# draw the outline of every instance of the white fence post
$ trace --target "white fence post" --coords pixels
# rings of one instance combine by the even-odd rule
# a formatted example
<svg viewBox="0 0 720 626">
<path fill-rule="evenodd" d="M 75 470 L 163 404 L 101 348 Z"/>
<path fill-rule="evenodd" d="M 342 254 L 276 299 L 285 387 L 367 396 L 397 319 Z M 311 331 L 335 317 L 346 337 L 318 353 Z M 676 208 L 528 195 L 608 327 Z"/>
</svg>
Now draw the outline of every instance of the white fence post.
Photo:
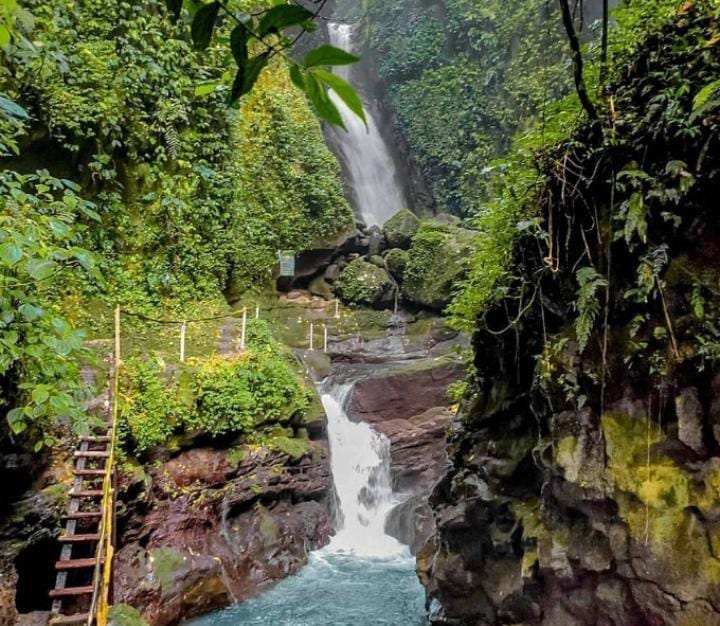
<svg viewBox="0 0 720 626">
<path fill-rule="evenodd" d="M 247 306 L 243 310 L 241 333 L 240 349 L 245 351 L 246 343 L 246 337 L 247 315 Z"/>
<path fill-rule="evenodd" d="M 185 347 L 186 337 L 187 321 L 183 321 L 181 325 L 180 334 L 180 361 L 183 362 L 185 361 Z"/>
<path fill-rule="evenodd" d="M 310 332 L 309 349 L 312 351 L 314 348 L 314 324 L 312 321 L 310 324 Z"/>
</svg>

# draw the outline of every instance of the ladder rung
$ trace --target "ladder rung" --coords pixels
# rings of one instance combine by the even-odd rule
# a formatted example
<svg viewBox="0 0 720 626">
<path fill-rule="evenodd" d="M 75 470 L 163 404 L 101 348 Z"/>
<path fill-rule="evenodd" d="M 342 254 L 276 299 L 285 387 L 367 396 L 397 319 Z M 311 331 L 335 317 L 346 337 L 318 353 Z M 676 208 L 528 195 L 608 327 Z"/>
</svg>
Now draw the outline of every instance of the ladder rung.
<svg viewBox="0 0 720 626">
<path fill-rule="evenodd" d="M 89 534 L 63 535 L 59 537 L 59 541 L 63 543 L 93 542 L 99 541 L 99 534 L 95 533 L 91 533 Z"/>
<path fill-rule="evenodd" d="M 89 458 L 107 458 L 110 456 L 110 452 L 106 450 L 100 451 L 90 450 L 85 451 L 77 451 L 73 454 L 75 458 L 80 458 L 84 457 Z"/>
<path fill-rule="evenodd" d="M 70 492 L 69 496 L 72 498 L 94 498 L 103 496 L 103 490 L 80 490 L 82 491 Z"/>
<path fill-rule="evenodd" d="M 84 558 L 82 559 L 60 560 L 55 563 L 55 568 L 58 570 L 65 570 L 76 569 L 91 568 L 96 566 L 97 562 L 97 558 Z"/>
<path fill-rule="evenodd" d="M 88 586 L 78 587 L 69 587 L 61 589 L 54 589 L 49 592 L 50 597 L 57 597 L 76 596 L 83 595 L 92 594 L 94 589 L 92 585 Z"/>
<path fill-rule="evenodd" d="M 107 443 L 111 440 L 110 436 L 106 435 L 88 435 L 80 437 L 80 441 L 92 443 Z"/>
<path fill-rule="evenodd" d="M 63 615 L 52 617 L 49 623 L 49 626 L 60 626 L 78 624 L 86 623 L 89 616 L 86 612 L 81 614 L 69 615 L 67 616 Z"/>
<path fill-rule="evenodd" d="M 64 515 L 64 519 L 72 519 L 76 520 L 85 519 L 94 519 L 102 517 L 102 511 L 75 511 L 77 512 L 68 513 Z"/>
<path fill-rule="evenodd" d="M 106 469 L 74 469 L 73 474 L 77 476 L 90 477 L 104 477 L 106 473 Z"/>
</svg>

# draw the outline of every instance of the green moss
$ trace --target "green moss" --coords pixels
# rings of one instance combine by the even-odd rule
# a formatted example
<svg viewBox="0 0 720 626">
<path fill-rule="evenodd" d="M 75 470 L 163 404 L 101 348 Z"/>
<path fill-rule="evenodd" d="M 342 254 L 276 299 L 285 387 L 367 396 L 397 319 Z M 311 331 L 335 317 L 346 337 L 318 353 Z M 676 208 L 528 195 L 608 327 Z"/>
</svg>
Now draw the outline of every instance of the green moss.
<svg viewBox="0 0 720 626">
<path fill-rule="evenodd" d="M 439 310 L 448 305 L 456 288 L 468 269 L 472 246 L 473 236 L 471 232 L 456 227 L 427 222 L 421 226 L 413 239 L 404 273 L 403 292 L 406 298 L 420 305 Z"/>
<path fill-rule="evenodd" d="M 163 547 L 150 550 L 150 561 L 155 579 L 160 586 L 163 594 L 172 590 L 176 575 L 183 566 L 185 562 L 185 556 L 180 552 L 172 548 L 166 547 Z"/>
<path fill-rule="evenodd" d="M 110 626 L 148 626 L 148 623 L 143 619 L 141 614 L 137 609 L 125 604 L 116 604 L 111 607 L 109 613 L 109 622 Z"/>
<path fill-rule="evenodd" d="M 237 467 L 248 457 L 249 451 L 247 447 L 243 445 L 239 445 L 231 448 L 227 451 L 226 457 L 229 463 Z"/>
<path fill-rule="evenodd" d="M 385 257 L 385 263 L 388 270 L 398 281 L 403 281 L 405 270 L 408 262 L 409 256 L 407 251 L 399 248 L 392 248 L 387 253 Z"/>
<path fill-rule="evenodd" d="M 269 441 L 269 446 L 273 449 L 277 450 L 289 456 L 294 461 L 298 461 L 308 454 L 311 449 L 311 445 L 308 440 L 297 438 L 292 438 L 285 436 L 280 436 L 274 437 Z"/>
<path fill-rule="evenodd" d="M 337 290 L 343 301 L 354 304 L 372 306 L 379 306 L 392 303 L 395 286 L 385 270 L 360 259 L 356 259 L 349 263 L 343 271 L 336 285 Z"/>
<path fill-rule="evenodd" d="M 420 219 L 413 213 L 407 209 L 403 209 L 397 213 L 386 222 L 383 227 L 383 232 L 387 240 L 389 247 L 405 249 L 409 247 L 413 238 L 420 226 Z"/>
</svg>

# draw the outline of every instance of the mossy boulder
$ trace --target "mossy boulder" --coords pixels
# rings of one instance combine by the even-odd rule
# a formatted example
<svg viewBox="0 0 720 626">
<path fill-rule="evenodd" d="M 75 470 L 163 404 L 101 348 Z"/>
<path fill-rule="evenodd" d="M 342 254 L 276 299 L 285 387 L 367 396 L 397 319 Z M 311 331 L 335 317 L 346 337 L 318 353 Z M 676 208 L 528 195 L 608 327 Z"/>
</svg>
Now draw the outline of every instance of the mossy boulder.
<svg viewBox="0 0 720 626">
<path fill-rule="evenodd" d="M 396 285 L 387 271 L 361 259 L 356 259 L 349 263 L 343 271 L 336 285 L 336 291 L 342 300 L 349 303 L 368 306 L 375 308 L 383 308 L 393 305 L 396 293 Z"/>
<path fill-rule="evenodd" d="M 141 614 L 137 609 L 125 604 L 118 604 L 110 607 L 109 618 L 110 626 L 148 626 L 148 624 L 143 618 Z"/>
<path fill-rule="evenodd" d="M 403 293 L 406 298 L 422 306 L 440 311 L 450 303 L 454 288 L 467 272 L 472 250 L 473 232 L 458 227 L 430 222 L 425 222 L 413 238 L 404 273 Z"/>
<path fill-rule="evenodd" d="M 403 209 L 386 222 L 383 229 L 388 246 L 392 248 L 401 248 L 406 249 L 410 247 L 413 237 L 417 233 L 421 223 L 419 218 L 408 209 Z"/>
<path fill-rule="evenodd" d="M 385 264 L 388 270 L 395 279 L 399 281 L 403 280 L 405 270 L 409 256 L 407 251 L 399 248 L 393 248 L 386 253 L 385 260 Z"/>
</svg>

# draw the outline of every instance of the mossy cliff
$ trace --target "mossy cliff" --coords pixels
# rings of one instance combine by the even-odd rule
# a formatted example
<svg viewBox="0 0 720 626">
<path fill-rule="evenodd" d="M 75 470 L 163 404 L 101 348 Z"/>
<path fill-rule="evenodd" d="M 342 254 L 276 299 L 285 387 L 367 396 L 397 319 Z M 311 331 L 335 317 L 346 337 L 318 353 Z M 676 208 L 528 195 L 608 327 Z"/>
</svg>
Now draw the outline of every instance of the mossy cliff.
<svg viewBox="0 0 720 626">
<path fill-rule="evenodd" d="M 643 43 L 612 87 L 613 113 L 599 124 L 583 127 L 571 140 L 541 154 L 537 219 L 518 236 L 504 293 L 476 322 L 474 371 L 449 447 L 454 466 L 436 487 L 431 499 L 438 529 L 419 557 L 419 572 L 428 590 L 428 606 L 433 624 L 541 624 L 547 626 L 720 624 L 720 432 L 717 271 L 720 230 L 715 208 L 720 178 L 720 149 L 715 136 L 719 121 L 716 87 L 708 87 L 720 74 L 719 24 L 710 5 L 685 3 L 666 27 Z"/>
</svg>

